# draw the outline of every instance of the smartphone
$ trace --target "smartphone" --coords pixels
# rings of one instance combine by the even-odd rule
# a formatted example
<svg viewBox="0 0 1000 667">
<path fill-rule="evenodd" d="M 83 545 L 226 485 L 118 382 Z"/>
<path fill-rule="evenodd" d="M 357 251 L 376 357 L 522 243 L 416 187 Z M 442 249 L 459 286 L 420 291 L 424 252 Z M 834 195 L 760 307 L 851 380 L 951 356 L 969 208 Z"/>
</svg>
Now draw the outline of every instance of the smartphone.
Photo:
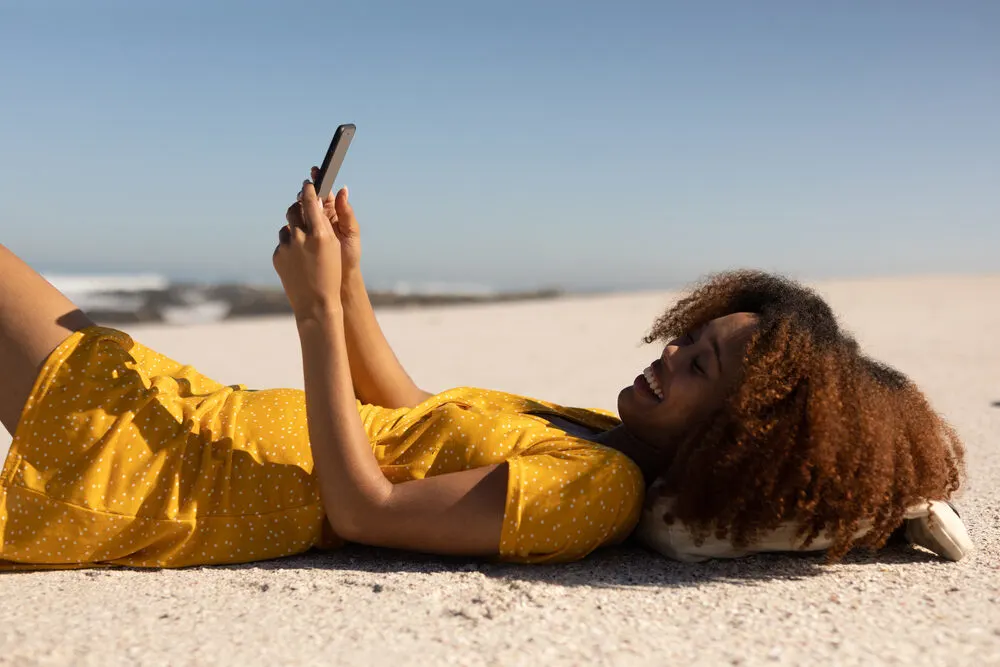
<svg viewBox="0 0 1000 667">
<path fill-rule="evenodd" d="M 317 194 L 321 201 L 325 199 L 331 191 L 356 129 L 355 124 L 343 124 L 338 127 L 326 154 L 315 183 Z"/>
</svg>

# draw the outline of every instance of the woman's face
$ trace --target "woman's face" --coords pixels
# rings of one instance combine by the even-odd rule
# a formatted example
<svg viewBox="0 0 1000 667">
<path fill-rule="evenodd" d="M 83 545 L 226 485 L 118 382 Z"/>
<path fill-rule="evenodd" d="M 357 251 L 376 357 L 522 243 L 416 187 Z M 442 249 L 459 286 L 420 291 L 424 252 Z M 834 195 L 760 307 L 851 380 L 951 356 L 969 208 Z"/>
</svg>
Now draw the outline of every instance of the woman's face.
<svg viewBox="0 0 1000 667">
<path fill-rule="evenodd" d="M 752 313 L 734 313 L 711 321 L 703 327 L 667 344 L 659 358 L 618 395 L 618 413 L 628 432 L 647 444 L 656 447 L 667 447 L 690 425 L 706 417 L 721 406 L 732 383 L 736 380 L 746 347 L 757 320 Z"/>
</svg>

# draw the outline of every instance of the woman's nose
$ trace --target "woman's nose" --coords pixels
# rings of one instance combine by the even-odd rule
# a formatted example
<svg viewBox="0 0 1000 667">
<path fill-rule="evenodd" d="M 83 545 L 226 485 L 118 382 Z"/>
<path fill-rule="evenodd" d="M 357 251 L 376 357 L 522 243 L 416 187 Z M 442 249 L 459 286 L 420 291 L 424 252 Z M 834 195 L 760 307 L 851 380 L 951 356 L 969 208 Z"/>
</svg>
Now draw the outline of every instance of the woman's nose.
<svg viewBox="0 0 1000 667">
<path fill-rule="evenodd" d="M 673 373 L 673 358 L 679 353 L 680 349 L 679 345 L 669 344 L 665 348 L 661 358 L 665 366 L 669 372 Z"/>
</svg>

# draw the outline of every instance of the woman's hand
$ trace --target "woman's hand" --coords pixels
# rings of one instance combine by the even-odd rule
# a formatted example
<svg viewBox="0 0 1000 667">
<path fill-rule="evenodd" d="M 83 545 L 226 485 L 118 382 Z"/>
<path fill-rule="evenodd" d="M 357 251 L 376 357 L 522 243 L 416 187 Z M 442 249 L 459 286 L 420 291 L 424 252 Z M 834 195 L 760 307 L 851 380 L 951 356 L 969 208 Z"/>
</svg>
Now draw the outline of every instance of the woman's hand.
<svg viewBox="0 0 1000 667">
<path fill-rule="evenodd" d="M 328 212 L 336 209 L 335 200 L 341 196 L 329 195 L 323 203 L 318 198 L 313 183 L 307 180 L 304 184 L 298 200 L 287 209 L 286 218 L 287 224 L 279 230 L 279 243 L 273 254 L 273 265 L 281 280 L 297 321 L 321 320 L 341 309 L 340 292 L 342 278 L 341 242 Z"/>
<path fill-rule="evenodd" d="M 342 284 L 346 285 L 350 276 L 360 270 L 361 247 L 359 226 L 349 200 L 348 188 L 344 187 L 333 197 L 328 197 L 324 203 L 324 210 L 333 227 L 335 233 L 341 244 Z M 311 177 L 315 183 L 319 173 L 319 168 L 314 166 L 311 171 Z"/>
</svg>

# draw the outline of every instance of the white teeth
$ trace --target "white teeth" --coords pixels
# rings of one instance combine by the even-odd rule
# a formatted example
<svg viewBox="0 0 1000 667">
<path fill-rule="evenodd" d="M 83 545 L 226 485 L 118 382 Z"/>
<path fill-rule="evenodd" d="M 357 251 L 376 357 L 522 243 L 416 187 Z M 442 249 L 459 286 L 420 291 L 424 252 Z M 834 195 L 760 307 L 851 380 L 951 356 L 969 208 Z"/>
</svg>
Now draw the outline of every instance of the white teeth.
<svg viewBox="0 0 1000 667">
<path fill-rule="evenodd" d="M 653 370 L 652 367 L 647 367 L 643 370 L 643 374 L 648 383 L 655 394 L 661 401 L 664 399 L 664 395 Z"/>
</svg>

